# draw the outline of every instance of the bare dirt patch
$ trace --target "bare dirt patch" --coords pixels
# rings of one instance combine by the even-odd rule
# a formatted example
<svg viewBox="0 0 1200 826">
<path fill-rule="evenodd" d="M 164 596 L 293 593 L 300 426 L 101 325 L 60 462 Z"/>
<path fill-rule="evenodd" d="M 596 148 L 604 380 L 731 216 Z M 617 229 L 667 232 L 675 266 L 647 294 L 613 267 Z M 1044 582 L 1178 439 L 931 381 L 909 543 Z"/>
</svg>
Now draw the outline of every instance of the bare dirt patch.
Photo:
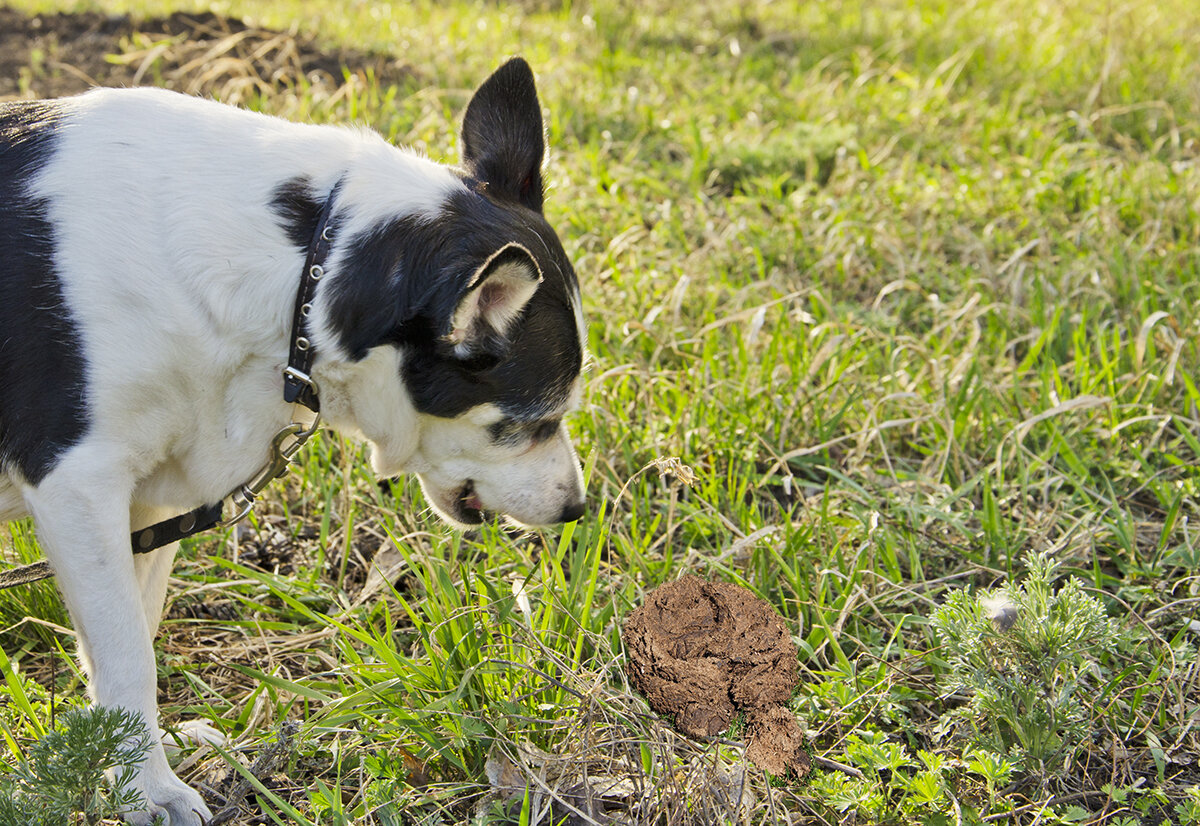
<svg viewBox="0 0 1200 826">
<path fill-rule="evenodd" d="M 744 588 L 727 583 L 709 582 L 692 575 L 653 590 L 643 605 L 630 614 L 623 629 L 630 678 L 658 714 L 672 715 L 679 730 L 692 737 L 713 737 L 729 727 L 738 713 L 745 714 L 748 758 L 771 774 L 805 776 L 811 768 L 802 731 L 786 705 L 799 679 L 796 649 L 782 620 L 771 606 Z"/>
<path fill-rule="evenodd" d="M 240 20 L 207 13 L 194 14 L 174 13 L 167 17 L 138 20 L 126 15 L 112 16 L 94 12 L 31 15 L 6 7 L 0 7 L 0 98 L 56 97 L 78 93 L 94 86 L 160 86 L 194 94 L 216 96 L 231 104 L 303 86 L 340 89 L 349 78 L 370 79 L 376 86 L 397 83 L 413 74 L 410 66 L 392 57 L 342 48 L 325 48 L 306 35 L 255 27 Z"/>
</svg>

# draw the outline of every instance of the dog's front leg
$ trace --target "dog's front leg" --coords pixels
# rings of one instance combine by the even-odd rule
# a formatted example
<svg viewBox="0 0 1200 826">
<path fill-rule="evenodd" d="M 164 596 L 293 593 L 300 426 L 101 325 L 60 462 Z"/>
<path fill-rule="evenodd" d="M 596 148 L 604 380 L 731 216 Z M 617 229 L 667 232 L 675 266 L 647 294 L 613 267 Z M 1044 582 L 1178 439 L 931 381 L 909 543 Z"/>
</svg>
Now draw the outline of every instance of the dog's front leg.
<svg viewBox="0 0 1200 826">
<path fill-rule="evenodd" d="M 146 623 L 151 640 L 155 637 L 162 617 L 169 577 L 179 545 L 177 541 L 147 553 L 139 553 L 134 556 L 135 571 L 138 580 Z M 198 744 L 210 743 L 225 746 L 228 740 L 222 731 L 203 719 L 184 720 L 174 727 L 172 735 L 159 729 L 159 734 L 168 753 L 184 743 Z M 134 511 L 133 524 L 139 529 L 171 516 L 172 509 L 157 511 Z"/>
<path fill-rule="evenodd" d="M 134 565 L 144 614 L 149 636 L 153 640 L 156 634 L 163 612 L 169 577 L 179 545 L 175 542 L 147 553 L 141 553 L 134 556 Z M 158 520 L 146 520 L 144 524 L 148 525 Z"/>
<path fill-rule="evenodd" d="M 89 676 L 89 692 L 97 705 L 125 708 L 140 715 L 151 738 L 151 747 L 136 772 L 134 785 L 144 796 L 145 808 L 125 815 L 128 822 L 141 826 L 162 815 L 170 826 L 198 826 L 212 815 L 198 793 L 179 780 L 170 769 L 157 729 L 156 672 L 150 624 L 130 545 L 128 487 L 120 484 L 112 470 L 114 464 L 77 460 L 69 454 L 36 488 L 25 490 L 25 498 L 36 525 L 38 537 L 53 568 L 76 631 L 83 665 Z M 165 584 L 165 573 L 158 569 L 150 578 L 153 593 L 145 595 L 162 607 L 159 592 Z M 99 467 L 107 468 L 109 473 L 87 471 Z"/>
</svg>

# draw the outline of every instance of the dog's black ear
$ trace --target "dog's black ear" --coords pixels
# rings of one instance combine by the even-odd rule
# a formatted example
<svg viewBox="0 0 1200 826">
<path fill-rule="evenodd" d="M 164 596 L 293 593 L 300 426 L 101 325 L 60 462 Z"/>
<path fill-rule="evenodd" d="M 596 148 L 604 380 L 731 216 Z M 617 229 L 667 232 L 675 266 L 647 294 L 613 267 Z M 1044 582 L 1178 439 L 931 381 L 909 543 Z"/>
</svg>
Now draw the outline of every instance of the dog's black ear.
<svg viewBox="0 0 1200 826">
<path fill-rule="evenodd" d="M 475 272 L 457 303 L 446 339 L 453 347 L 456 357 L 465 358 L 474 354 L 488 343 L 502 342 L 534 294 L 542 278 L 539 266 L 528 249 L 516 243 L 509 243 L 490 256 Z"/>
<path fill-rule="evenodd" d="M 474 176 L 487 184 L 489 191 L 499 196 L 515 200 L 539 212 L 543 209 L 544 193 L 541 171 L 545 150 L 543 123 L 533 73 L 527 62 L 519 57 L 508 61 L 480 86 L 467 107 L 462 126 L 462 158 L 464 166 Z"/>
</svg>

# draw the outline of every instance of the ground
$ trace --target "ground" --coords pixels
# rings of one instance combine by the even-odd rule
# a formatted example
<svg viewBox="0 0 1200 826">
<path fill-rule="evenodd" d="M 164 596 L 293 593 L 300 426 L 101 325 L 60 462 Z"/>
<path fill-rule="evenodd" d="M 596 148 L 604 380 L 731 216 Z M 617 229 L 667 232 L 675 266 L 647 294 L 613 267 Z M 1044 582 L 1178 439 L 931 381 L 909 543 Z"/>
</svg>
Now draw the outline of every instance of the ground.
<svg viewBox="0 0 1200 826">
<path fill-rule="evenodd" d="M 183 747 L 178 769 L 230 823 L 420 823 L 823 824 L 1200 823 L 1200 699 L 1195 610 L 1200 591 L 1200 93 L 1200 7 L 1190 0 L 1137 4 L 916 0 L 664 0 L 329 2 L 321 0 L 17 0 L 0 12 L 0 98 L 76 93 L 92 83 L 165 85 L 299 120 L 361 124 L 446 162 L 457 159 L 457 121 L 472 89 L 509 54 L 522 53 L 537 70 L 549 140 L 547 214 L 581 275 L 591 354 L 585 407 L 568 422 L 587 464 L 589 516 L 561 530 L 523 534 L 492 525 L 460 535 L 436 523 L 413 483 L 373 480 L 358 446 L 324 435 L 243 527 L 188 542 L 177 568 L 159 641 L 160 698 L 167 727 L 203 717 L 227 732 L 232 750 Z M 785 704 L 738 713 L 715 735 L 692 726 L 689 711 L 655 711 L 634 663 L 649 635 L 621 636 L 679 581 L 707 595 L 684 612 L 694 620 L 746 588 L 776 640 L 781 674 L 794 656 L 796 681 Z M 83 702 L 68 621 L 51 583 L 0 596 L 0 728 L 12 766 L 63 708 Z M 798 725 L 813 771 L 765 772 L 752 743 L 770 721 Z M 15 561 L 40 557 L 28 523 L 13 523 L 0 551 Z M 761 740 L 800 760 L 792 734 Z M 1065 604 L 1091 609 L 1087 624 L 1056 609 Z M 1054 574 L 1038 584 L 1039 554 L 1049 554 Z M 715 667 L 738 652 L 708 651 Z"/>
<path fill-rule="evenodd" d="M 163 86 L 192 94 L 216 95 L 235 103 L 309 84 L 341 87 L 346 72 L 384 84 L 394 83 L 409 73 L 402 61 L 391 57 L 319 46 L 311 37 L 249 26 L 239 19 L 203 12 L 193 14 L 177 12 L 161 18 L 140 19 L 97 12 L 31 14 L 0 6 L 0 97 L 22 96 L 55 97 L 79 93 L 93 86 Z"/>
</svg>

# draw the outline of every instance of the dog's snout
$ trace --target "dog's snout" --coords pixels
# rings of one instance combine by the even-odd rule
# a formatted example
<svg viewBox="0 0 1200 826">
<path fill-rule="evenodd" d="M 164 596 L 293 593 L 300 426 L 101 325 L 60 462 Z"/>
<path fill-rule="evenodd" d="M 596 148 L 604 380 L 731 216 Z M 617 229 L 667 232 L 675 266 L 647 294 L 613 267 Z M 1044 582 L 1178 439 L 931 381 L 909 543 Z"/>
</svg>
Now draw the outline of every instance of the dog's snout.
<svg viewBox="0 0 1200 826">
<path fill-rule="evenodd" d="M 586 510 L 586 504 L 581 500 L 580 502 L 566 505 L 563 509 L 558 520 L 561 523 L 573 522 L 581 518 L 584 514 Z"/>
</svg>

